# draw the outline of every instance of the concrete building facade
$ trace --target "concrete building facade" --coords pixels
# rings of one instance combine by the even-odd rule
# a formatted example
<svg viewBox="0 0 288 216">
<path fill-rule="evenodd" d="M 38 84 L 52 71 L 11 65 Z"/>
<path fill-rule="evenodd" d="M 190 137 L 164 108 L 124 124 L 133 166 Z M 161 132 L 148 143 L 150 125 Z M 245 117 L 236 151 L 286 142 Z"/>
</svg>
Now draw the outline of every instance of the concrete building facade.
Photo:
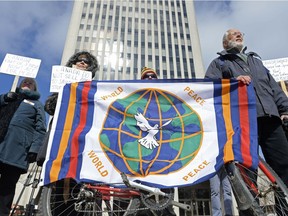
<svg viewBox="0 0 288 216">
<path fill-rule="evenodd" d="M 89 51 L 96 56 L 100 64 L 100 69 L 96 77 L 97 80 L 120 80 L 139 79 L 141 70 L 144 66 L 156 69 L 161 78 L 167 79 L 176 78 L 202 78 L 204 75 L 200 45 L 194 11 L 194 5 L 193 1 L 165 0 L 83 0 L 79 1 L 75 1 L 73 9 L 62 59 L 62 63 L 65 64 L 71 55 L 78 51 L 84 50 Z"/>
</svg>

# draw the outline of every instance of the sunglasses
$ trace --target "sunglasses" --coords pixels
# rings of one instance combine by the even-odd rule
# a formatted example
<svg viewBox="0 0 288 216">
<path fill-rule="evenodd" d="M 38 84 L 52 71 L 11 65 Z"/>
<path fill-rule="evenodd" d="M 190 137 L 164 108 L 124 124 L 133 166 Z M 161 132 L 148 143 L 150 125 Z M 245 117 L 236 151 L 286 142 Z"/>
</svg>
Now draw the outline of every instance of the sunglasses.
<svg viewBox="0 0 288 216">
<path fill-rule="evenodd" d="M 144 75 L 142 79 L 157 79 L 157 77 L 154 73 L 150 74 L 148 73 Z"/>
<path fill-rule="evenodd" d="M 79 62 L 84 62 L 86 64 L 90 65 L 91 62 L 87 59 L 85 58 L 79 58 L 81 59 L 77 59 L 76 62 L 76 63 Z"/>
</svg>

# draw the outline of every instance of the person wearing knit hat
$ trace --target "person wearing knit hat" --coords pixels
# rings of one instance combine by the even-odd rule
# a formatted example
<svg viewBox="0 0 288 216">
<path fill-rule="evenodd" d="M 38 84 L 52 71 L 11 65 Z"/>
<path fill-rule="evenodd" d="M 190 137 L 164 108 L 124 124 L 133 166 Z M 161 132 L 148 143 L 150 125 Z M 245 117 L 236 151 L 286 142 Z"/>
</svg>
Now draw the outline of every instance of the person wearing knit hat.
<svg viewBox="0 0 288 216">
<path fill-rule="evenodd" d="M 170 216 L 176 216 L 176 213 L 175 213 L 172 205 L 169 205 L 168 207 L 160 211 L 152 211 L 152 212 L 149 210 L 141 212 L 140 211 L 137 215 L 141 216 L 143 215 L 148 216 L 152 215 L 163 216 L 161 215 Z M 141 71 L 141 80 L 151 80 L 158 79 L 158 75 L 156 71 L 154 69 L 146 67 L 143 67 Z M 170 189 L 161 189 L 165 192 L 170 192 Z"/>
<path fill-rule="evenodd" d="M 143 80 L 154 79 L 158 79 L 158 76 L 155 70 L 151 68 L 145 67 L 143 67 L 141 71 L 141 79 Z"/>
</svg>

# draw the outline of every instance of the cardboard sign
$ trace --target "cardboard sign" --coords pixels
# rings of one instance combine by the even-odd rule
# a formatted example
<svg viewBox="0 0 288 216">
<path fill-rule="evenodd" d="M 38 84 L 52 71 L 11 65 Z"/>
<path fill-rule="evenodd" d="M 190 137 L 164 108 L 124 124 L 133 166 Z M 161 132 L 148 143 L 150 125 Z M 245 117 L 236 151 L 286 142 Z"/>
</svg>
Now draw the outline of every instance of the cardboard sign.
<svg viewBox="0 0 288 216">
<path fill-rule="evenodd" d="M 62 66 L 52 66 L 52 72 L 51 79 L 50 92 L 59 92 L 65 84 L 69 83 L 85 81 L 91 81 L 92 79 L 92 73 L 89 71 L 79 70 L 79 69 Z"/>
<path fill-rule="evenodd" d="M 277 82 L 283 80 L 288 80 L 288 58 L 281 58 L 277 59 L 267 60 L 263 61 L 264 66 L 268 69 L 269 69 L 270 73 Z"/>
<path fill-rule="evenodd" d="M 39 59 L 30 58 L 17 55 L 10 54 L 6 54 L 5 58 L 4 59 L 0 68 L 0 72 L 3 73 L 18 76 L 34 78 L 36 77 L 40 66 L 41 60 Z"/>
</svg>

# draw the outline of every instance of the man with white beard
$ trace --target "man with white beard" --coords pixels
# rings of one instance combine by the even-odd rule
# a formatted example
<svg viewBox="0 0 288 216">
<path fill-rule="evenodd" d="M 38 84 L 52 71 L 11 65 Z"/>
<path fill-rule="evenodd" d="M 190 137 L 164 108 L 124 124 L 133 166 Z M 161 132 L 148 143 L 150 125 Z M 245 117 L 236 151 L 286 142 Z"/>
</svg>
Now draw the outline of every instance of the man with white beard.
<svg viewBox="0 0 288 216">
<path fill-rule="evenodd" d="M 244 45 L 244 34 L 237 29 L 230 29 L 223 35 L 223 46 L 224 50 L 218 53 L 219 57 L 213 60 L 210 64 L 206 72 L 205 78 L 218 79 L 236 79 L 244 84 L 249 85 L 252 81 L 256 96 L 257 119 L 258 127 L 258 142 L 262 149 L 266 161 L 280 177 L 287 186 L 288 184 L 288 143 L 282 126 L 282 122 L 288 119 L 288 101 L 287 97 L 262 62 L 260 56 L 253 52 L 244 53 L 247 49 Z"/>
</svg>

